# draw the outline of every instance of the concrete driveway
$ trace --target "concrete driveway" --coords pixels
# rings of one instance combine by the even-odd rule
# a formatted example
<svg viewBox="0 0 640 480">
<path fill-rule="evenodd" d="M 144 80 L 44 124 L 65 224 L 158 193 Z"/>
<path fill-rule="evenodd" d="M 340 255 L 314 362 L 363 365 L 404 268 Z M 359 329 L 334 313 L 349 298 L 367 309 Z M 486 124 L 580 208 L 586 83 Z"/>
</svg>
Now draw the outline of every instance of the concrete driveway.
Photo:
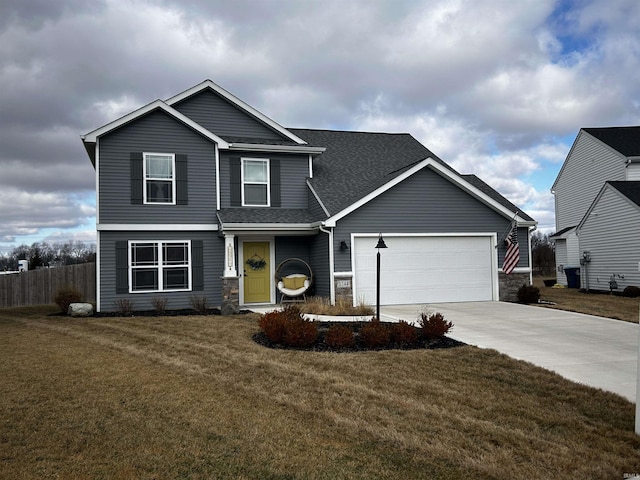
<svg viewBox="0 0 640 480">
<path fill-rule="evenodd" d="M 414 321 L 423 309 L 433 312 L 440 312 L 455 325 L 449 336 L 471 345 L 494 349 L 513 358 L 523 360 L 553 371 L 570 380 L 616 393 L 635 403 L 636 397 L 636 378 L 638 346 L 638 324 L 540 307 L 500 302 L 470 302 L 422 305 L 402 305 L 381 307 L 382 321 Z"/>
</svg>

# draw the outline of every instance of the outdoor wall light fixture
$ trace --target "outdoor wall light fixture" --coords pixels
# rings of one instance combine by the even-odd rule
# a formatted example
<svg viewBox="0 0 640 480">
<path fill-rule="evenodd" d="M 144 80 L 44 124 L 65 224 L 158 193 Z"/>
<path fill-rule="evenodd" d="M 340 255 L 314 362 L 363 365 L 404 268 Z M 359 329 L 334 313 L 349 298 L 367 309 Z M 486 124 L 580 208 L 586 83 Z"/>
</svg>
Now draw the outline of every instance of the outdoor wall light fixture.
<svg viewBox="0 0 640 480">
<path fill-rule="evenodd" d="M 348 250 L 348 246 L 345 240 L 342 240 L 340 243 L 340 250 Z"/>
<path fill-rule="evenodd" d="M 376 312 L 377 318 L 380 322 L 381 317 L 380 316 L 380 258 L 381 260 L 380 251 L 381 248 L 388 248 L 385 243 L 381 233 L 379 233 L 378 243 L 375 247 L 377 250 L 377 273 L 376 296 Z"/>
</svg>

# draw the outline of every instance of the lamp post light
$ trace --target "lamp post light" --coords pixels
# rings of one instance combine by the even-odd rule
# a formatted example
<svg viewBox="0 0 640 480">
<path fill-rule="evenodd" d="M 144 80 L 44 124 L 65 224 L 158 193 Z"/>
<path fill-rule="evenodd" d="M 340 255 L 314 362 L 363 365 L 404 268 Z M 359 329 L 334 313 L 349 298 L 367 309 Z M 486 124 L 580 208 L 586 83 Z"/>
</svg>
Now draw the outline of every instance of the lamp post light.
<svg viewBox="0 0 640 480">
<path fill-rule="evenodd" d="M 377 277 L 376 300 L 376 310 L 377 320 L 379 321 L 381 320 L 380 315 L 380 265 L 381 261 L 380 250 L 382 248 L 388 248 L 384 241 L 381 233 L 379 233 L 379 237 L 378 242 L 375 248 L 377 249 Z"/>
</svg>

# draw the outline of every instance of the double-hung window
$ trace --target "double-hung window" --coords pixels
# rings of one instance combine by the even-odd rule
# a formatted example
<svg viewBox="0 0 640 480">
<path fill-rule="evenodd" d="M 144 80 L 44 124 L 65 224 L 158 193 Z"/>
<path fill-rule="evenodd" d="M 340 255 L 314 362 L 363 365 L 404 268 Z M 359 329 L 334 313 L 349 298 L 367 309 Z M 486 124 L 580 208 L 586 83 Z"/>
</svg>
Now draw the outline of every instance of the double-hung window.
<svg viewBox="0 0 640 480">
<path fill-rule="evenodd" d="M 270 206 L 269 174 L 269 159 L 244 158 L 242 161 L 242 206 Z"/>
<path fill-rule="evenodd" d="M 175 154 L 153 153 L 144 153 L 144 173 L 144 204 L 175 204 L 176 193 L 175 170 Z"/>
<path fill-rule="evenodd" d="M 191 290 L 191 241 L 186 241 L 129 241 L 130 264 L 129 272 L 130 278 L 129 284 L 131 292 L 176 291 L 184 291 Z"/>
</svg>

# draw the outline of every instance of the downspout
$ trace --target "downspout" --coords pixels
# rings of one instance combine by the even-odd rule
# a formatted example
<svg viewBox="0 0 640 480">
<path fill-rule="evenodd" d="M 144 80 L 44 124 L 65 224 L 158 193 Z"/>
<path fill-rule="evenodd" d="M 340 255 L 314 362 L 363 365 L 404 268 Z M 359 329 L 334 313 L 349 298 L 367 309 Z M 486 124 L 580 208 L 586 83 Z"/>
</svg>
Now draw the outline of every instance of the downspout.
<svg viewBox="0 0 640 480">
<path fill-rule="evenodd" d="M 530 271 L 530 275 L 529 284 L 533 286 L 533 260 L 532 256 L 531 239 L 532 233 L 537 230 L 537 226 L 534 225 L 529 227 L 528 238 L 528 244 Z"/>
<path fill-rule="evenodd" d="M 324 223 L 319 225 L 319 229 L 320 231 L 329 235 L 329 250 L 330 288 L 330 299 L 331 305 L 335 305 L 335 293 L 334 270 L 334 254 L 333 233 L 333 229 L 325 230 Z"/>
</svg>

